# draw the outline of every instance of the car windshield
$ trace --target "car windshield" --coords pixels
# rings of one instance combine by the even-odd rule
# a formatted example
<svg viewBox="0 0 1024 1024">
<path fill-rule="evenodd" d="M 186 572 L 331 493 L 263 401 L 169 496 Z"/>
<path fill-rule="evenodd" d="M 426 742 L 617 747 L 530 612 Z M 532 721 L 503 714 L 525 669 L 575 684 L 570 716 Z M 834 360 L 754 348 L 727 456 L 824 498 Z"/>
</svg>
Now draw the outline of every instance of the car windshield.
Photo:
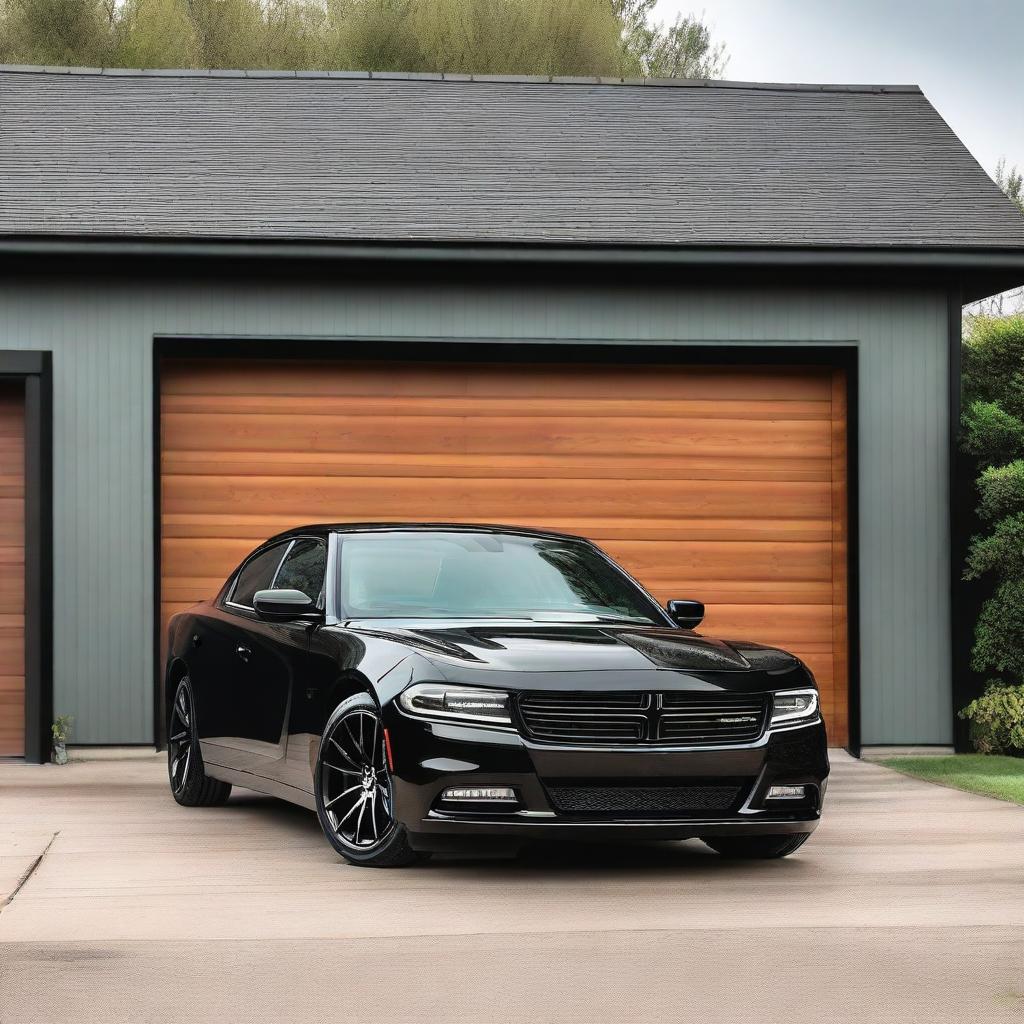
<svg viewBox="0 0 1024 1024">
<path fill-rule="evenodd" d="M 504 534 L 412 531 L 344 535 L 341 542 L 338 604 L 347 618 L 411 617 L 416 618 L 521 618 L 546 621 L 622 621 L 665 624 L 658 609 L 626 576 L 591 546 L 573 540 Z"/>
</svg>

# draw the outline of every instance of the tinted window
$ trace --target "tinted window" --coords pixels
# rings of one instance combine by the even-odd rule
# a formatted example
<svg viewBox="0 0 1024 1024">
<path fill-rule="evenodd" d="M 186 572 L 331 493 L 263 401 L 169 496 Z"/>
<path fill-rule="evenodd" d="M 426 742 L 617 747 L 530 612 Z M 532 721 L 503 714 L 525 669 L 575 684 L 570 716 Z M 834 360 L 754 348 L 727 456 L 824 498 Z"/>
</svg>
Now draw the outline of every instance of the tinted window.
<svg viewBox="0 0 1024 1024">
<path fill-rule="evenodd" d="M 664 624 L 659 611 L 625 575 L 588 544 L 563 539 L 466 533 L 420 532 L 347 535 L 341 543 L 340 604 L 349 617 L 508 617 L 552 621 L 598 621 L 606 618 Z"/>
<path fill-rule="evenodd" d="M 279 544 L 265 550 L 249 560 L 239 573 L 229 600 L 233 603 L 251 608 L 253 597 L 257 591 L 269 588 L 274 575 L 286 548 L 287 544 Z"/>
<path fill-rule="evenodd" d="M 277 589 L 294 589 L 304 593 L 315 601 L 319 599 L 323 586 L 326 567 L 326 545 L 320 541 L 313 539 L 300 539 L 295 542 L 280 568 L 273 585 Z"/>
</svg>

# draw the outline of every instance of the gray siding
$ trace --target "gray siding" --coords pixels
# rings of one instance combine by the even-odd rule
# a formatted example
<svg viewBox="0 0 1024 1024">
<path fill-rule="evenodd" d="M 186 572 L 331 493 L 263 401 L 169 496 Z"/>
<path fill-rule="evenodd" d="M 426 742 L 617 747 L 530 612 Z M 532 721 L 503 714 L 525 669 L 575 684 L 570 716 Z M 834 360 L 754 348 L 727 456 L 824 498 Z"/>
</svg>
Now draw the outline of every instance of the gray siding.
<svg viewBox="0 0 1024 1024">
<path fill-rule="evenodd" d="M 45 348 L 54 352 L 55 650 L 55 712 L 76 715 L 75 739 L 83 744 L 152 741 L 152 338 L 157 334 L 335 338 L 342 356 L 346 337 L 396 336 L 547 339 L 664 340 L 686 343 L 853 344 L 859 351 L 862 738 L 865 743 L 951 743 L 949 631 L 949 545 L 947 457 L 947 311 L 942 293 L 761 289 L 711 290 L 458 285 L 447 291 L 435 286 L 289 285 L 105 281 L 65 284 L 8 280 L 0 283 L 0 348 Z"/>
</svg>

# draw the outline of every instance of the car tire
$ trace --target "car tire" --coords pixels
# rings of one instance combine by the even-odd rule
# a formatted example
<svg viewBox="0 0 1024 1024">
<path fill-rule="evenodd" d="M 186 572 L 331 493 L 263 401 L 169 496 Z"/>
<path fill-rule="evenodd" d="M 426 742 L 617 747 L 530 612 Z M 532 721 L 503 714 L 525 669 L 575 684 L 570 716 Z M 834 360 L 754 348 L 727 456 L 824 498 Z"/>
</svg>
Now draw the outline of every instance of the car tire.
<svg viewBox="0 0 1024 1024">
<path fill-rule="evenodd" d="M 425 859 L 427 855 L 411 848 L 405 827 L 394 818 L 392 789 L 382 724 L 377 704 L 369 694 L 361 693 L 348 698 L 337 707 L 328 720 L 322 736 L 317 759 L 314 784 L 317 814 L 325 836 L 337 853 L 351 865 L 382 868 L 405 867 Z"/>
<path fill-rule="evenodd" d="M 230 784 L 206 776 L 198 739 L 194 700 L 188 675 L 178 681 L 168 719 L 168 776 L 173 797 L 181 805 L 191 807 L 206 807 L 223 805 L 228 799 L 232 788 Z"/>
<path fill-rule="evenodd" d="M 794 852 L 804 844 L 809 837 L 809 832 L 800 834 L 782 835 L 727 837 L 710 837 L 702 838 L 703 842 L 722 856 L 729 859 L 777 859 L 785 857 Z"/>
</svg>

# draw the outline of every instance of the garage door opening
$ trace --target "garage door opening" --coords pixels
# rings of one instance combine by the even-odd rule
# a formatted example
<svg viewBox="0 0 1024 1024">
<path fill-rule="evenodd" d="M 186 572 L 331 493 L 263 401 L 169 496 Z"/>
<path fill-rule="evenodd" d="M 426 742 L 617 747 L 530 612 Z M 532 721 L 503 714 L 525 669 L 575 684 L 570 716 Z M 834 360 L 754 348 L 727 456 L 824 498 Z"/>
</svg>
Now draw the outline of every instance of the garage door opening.
<svg viewBox="0 0 1024 1024">
<path fill-rule="evenodd" d="M 344 520 L 491 522 L 541 527 L 581 534 L 599 543 L 660 599 L 694 597 L 706 601 L 708 633 L 781 645 L 805 659 L 819 683 L 831 743 L 848 743 L 847 540 L 847 419 L 845 370 L 820 367 L 295 361 L 167 358 L 160 370 L 161 625 L 175 612 L 212 595 L 243 556 L 268 535 L 304 522 Z"/>
</svg>

